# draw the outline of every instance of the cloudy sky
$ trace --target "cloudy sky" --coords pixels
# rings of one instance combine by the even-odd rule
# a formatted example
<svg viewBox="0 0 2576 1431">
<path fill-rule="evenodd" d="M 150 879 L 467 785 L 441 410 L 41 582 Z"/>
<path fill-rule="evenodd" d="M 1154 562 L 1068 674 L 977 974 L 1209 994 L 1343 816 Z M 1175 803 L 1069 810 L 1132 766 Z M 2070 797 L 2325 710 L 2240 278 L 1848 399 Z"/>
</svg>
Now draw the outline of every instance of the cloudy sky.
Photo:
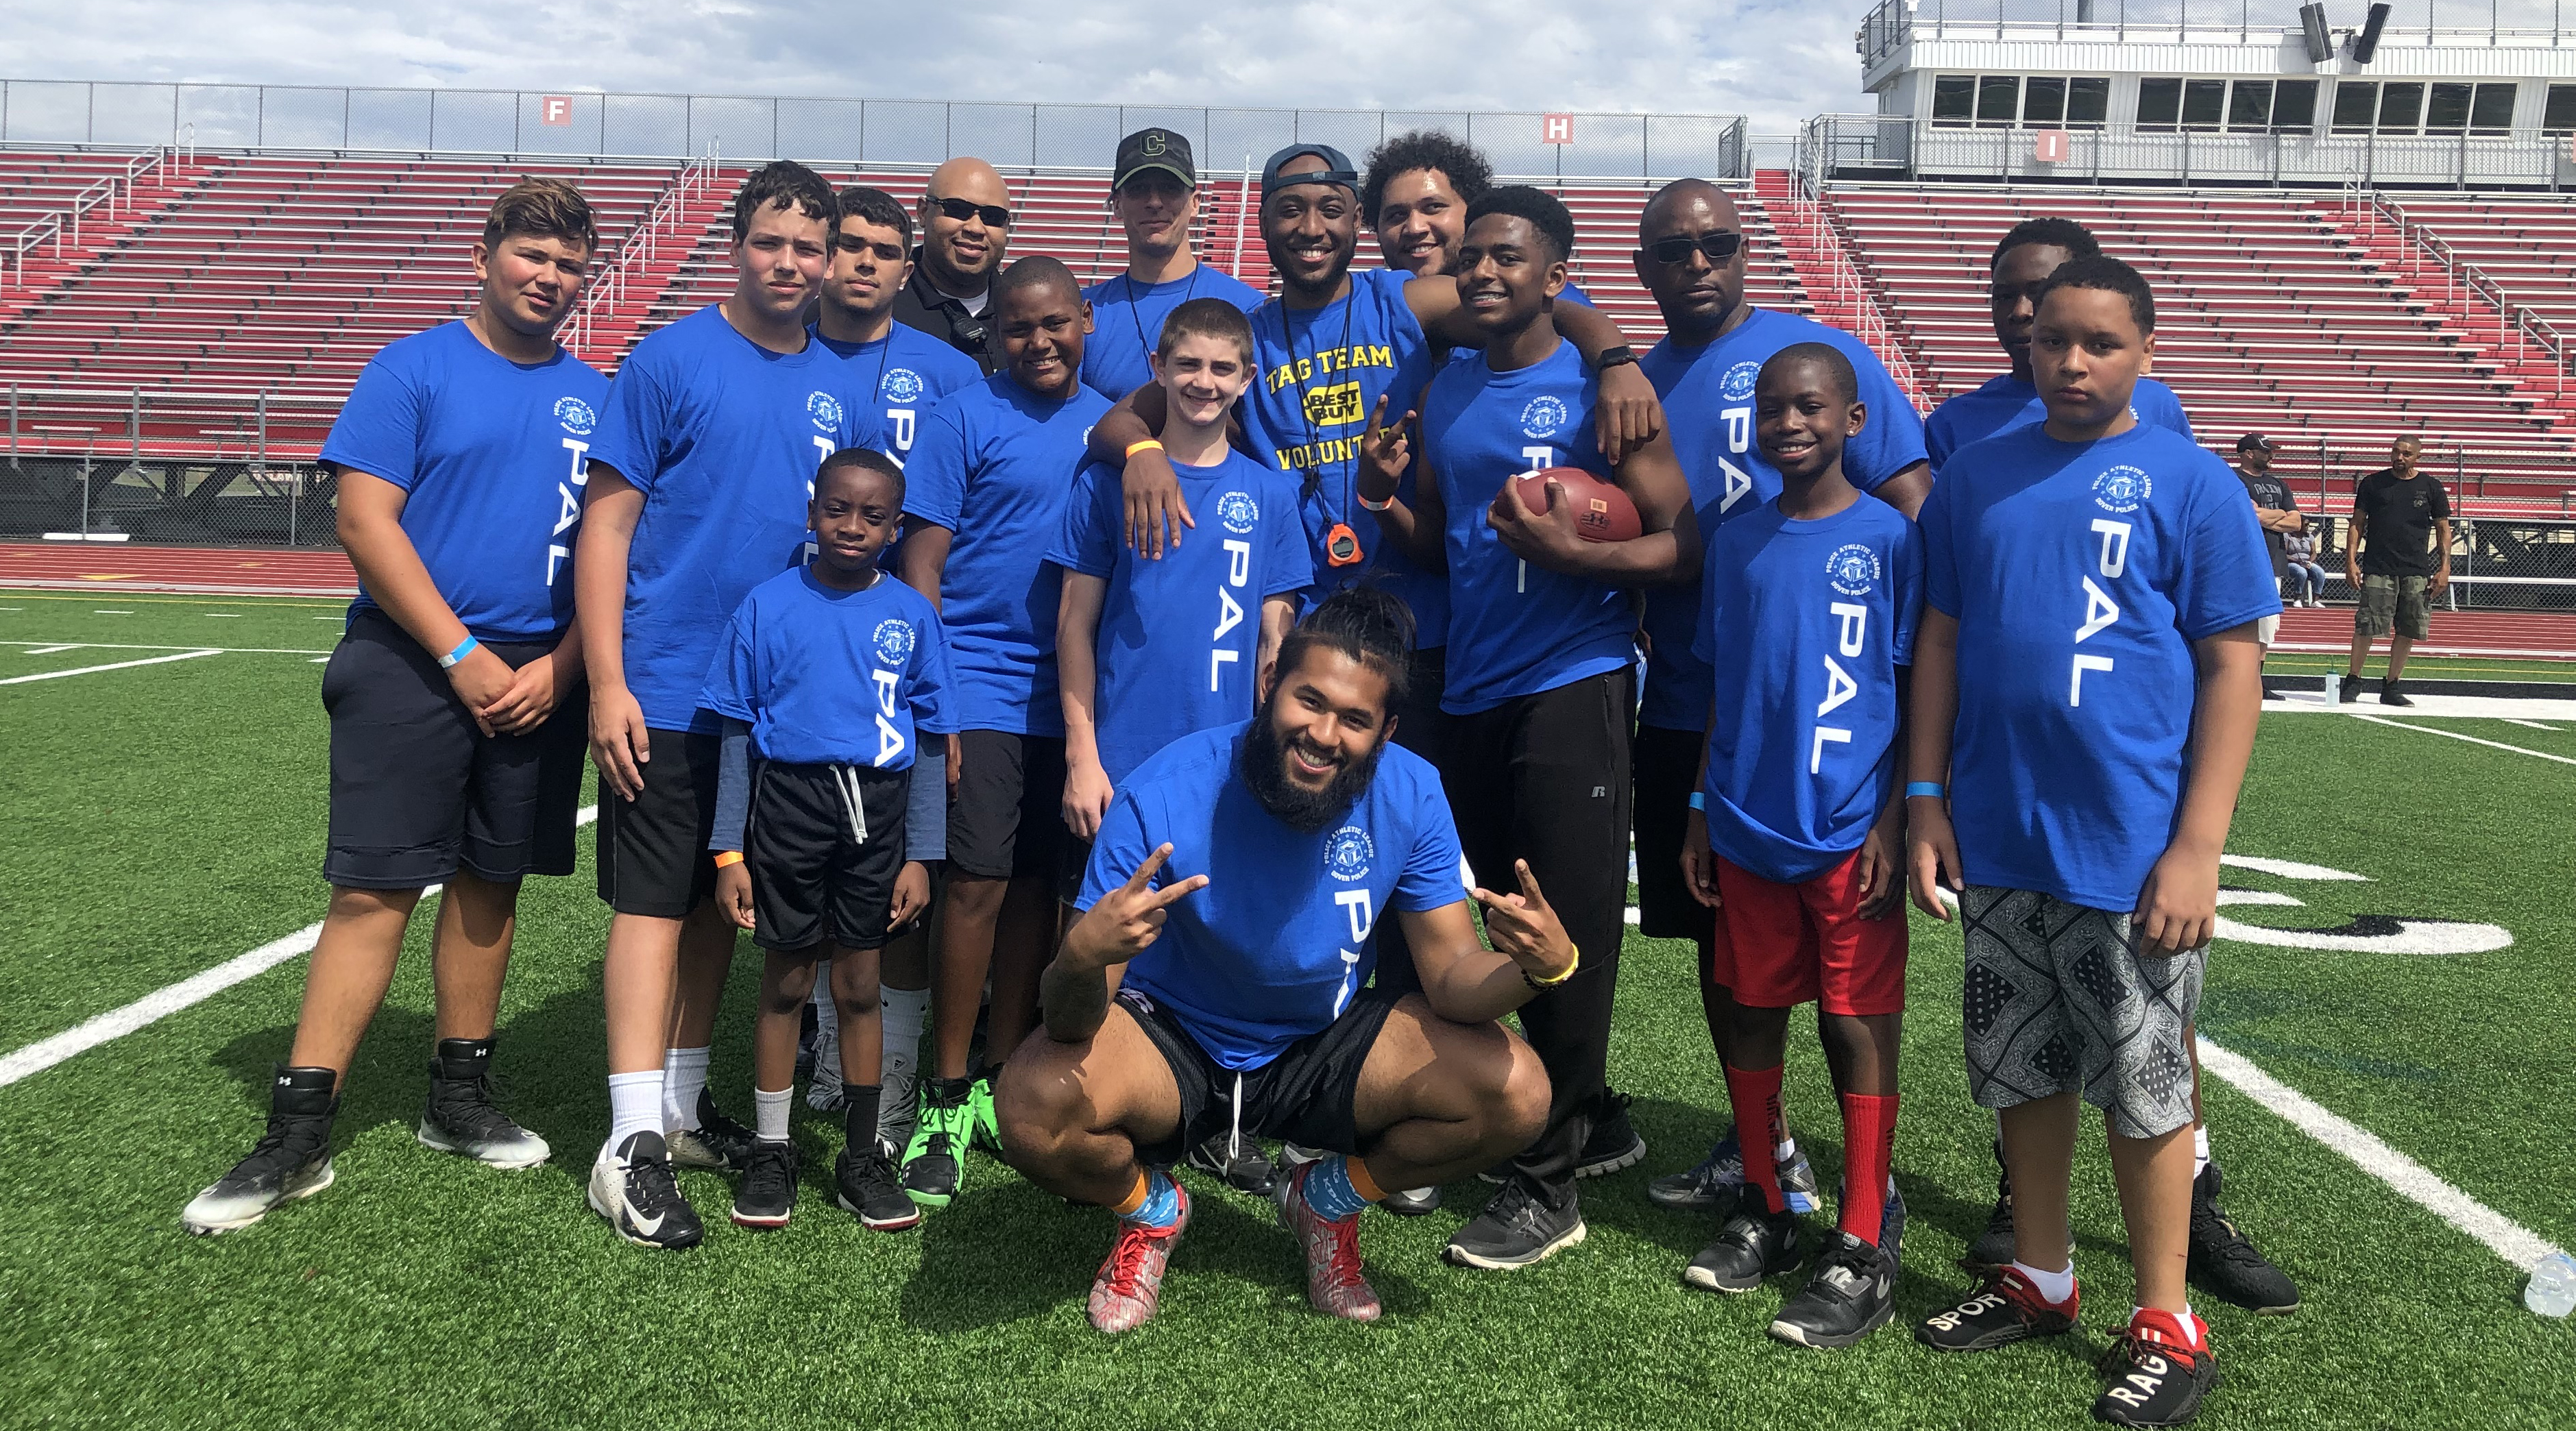
<svg viewBox="0 0 2576 1431">
<path fill-rule="evenodd" d="M 234 0 L 82 0 L 82 4 L 14 5 L 0 33 L 0 77 L 844 96 L 1154 104 L 1750 114 L 1757 132 L 1788 132 L 1806 114 L 1865 108 L 1852 41 L 1865 0 L 1721 0 L 1715 5 L 1653 0 L 1589 0 L 1551 6 L 1512 0 L 1297 0 L 1245 6 L 1148 0 L 991 0 L 981 5 L 785 0 L 599 0 L 460 5 L 450 0 L 382 0 L 362 6 Z"/>
</svg>

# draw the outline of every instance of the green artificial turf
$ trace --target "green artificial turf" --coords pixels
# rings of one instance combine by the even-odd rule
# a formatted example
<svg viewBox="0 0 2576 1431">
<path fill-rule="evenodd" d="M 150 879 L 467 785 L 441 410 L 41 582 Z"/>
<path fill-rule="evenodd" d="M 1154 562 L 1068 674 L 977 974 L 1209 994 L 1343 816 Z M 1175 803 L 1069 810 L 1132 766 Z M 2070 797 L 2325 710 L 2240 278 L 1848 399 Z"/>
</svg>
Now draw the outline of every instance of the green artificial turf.
<svg viewBox="0 0 2576 1431">
<path fill-rule="evenodd" d="M 1110 1232 L 1098 1209 L 1070 1209 L 978 1154 L 964 1199 L 909 1234 L 868 1234 L 830 1204 L 831 1119 L 800 1118 L 805 1198 L 789 1230 L 757 1235 L 727 1224 L 722 1178 L 684 1174 L 710 1235 L 696 1251 L 659 1255 L 620 1244 L 582 1204 L 580 1181 L 606 1124 L 597 960 L 606 917 L 581 872 L 529 884 L 498 1054 L 515 1114 L 556 1144 L 551 1165 L 496 1174 L 413 1141 L 431 1029 L 424 917 L 348 1084 L 334 1188 L 217 1240 L 183 1236 L 177 1209 L 251 1145 L 296 1013 L 301 965 L 293 962 L 0 1090 L 10 1228 L 0 1240 L 0 1424 L 160 1426 L 1411 1427 L 2076 1426 L 2097 1387 L 2089 1365 L 2127 1312 L 2131 1281 L 2098 1133 L 2079 1157 L 2075 1207 L 2087 1312 L 2079 1336 L 1975 1358 L 1936 1357 L 1895 1326 L 1838 1355 L 1790 1349 L 1762 1335 L 1786 1286 L 1731 1300 L 1684 1288 L 1679 1271 L 1714 1228 L 1648 1202 L 1646 1180 L 1695 1161 L 1725 1122 L 1685 944 L 1628 940 L 1611 1069 L 1652 1149 L 1642 1167 L 1583 1186 L 1590 1240 L 1541 1267 L 1504 1275 L 1447 1268 L 1437 1249 L 1485 1195 L 1470 1181 L 1426 1220 L 1370 1216 L 1362 1240 L 1388 1319 L 1356 1328 L 1309 1314 L 1295 1252 L 1264 1203 L 1192 1180 L 1199 1208 L 1152 1325 L 1113 1341 L 1088 1330 L 1081 1300 Z M 2572 766 L 2366 722 L 2285 715 L 2265 721 L 2232 850 L 2367 874 L 2369 883 L 2314 883 L 2231 868 L 2228 883 L 2295 895 L 2303 905 L 2230 907 L 2242 922 L 2324 928 L 2369 914 L 2501 924 L 2511 947 L 2459 957 L 2337 953 L 2222 942 L 2213 953 L 2202 1031 L 2503 1214 L 2563 1246 L 2576 1241 L 2565 1110 L 2576 1104 Z M 0 639 L 227 648 L 221 656 L 0 688 L 10 760 L 0 765 L 0 1054 L 318 920 L 325 742 L 317 691 L 334 605 L 79 595 L 69 602 L 0 594 Z M 2236 1218 L 2303 1286 L 2298 1315 L 2263 1319 L 2206 1302 L 2226 1377 L 2201 1421 L 2210 1427 L 2561 1427 L 2576 1413 L 2576 1325 L 2526 1313 L 2518 1273 L 2471 1239 L 2213 1078 L 2205 1095 Z M 1993 1191 L 1989 1119 L 1966 1102 L 1954 930 L 1916 916 L 1897 1168 L 1910 1210 L 1899 1318 L 1921 1318 L 1967 1285 L 1951 1263 L 1984 1222 Z M 1787 1076 L 1792 1122 L 1830 1186 L 1841 1160 L 1824 1065 L 1801 1018 Z M 717 1096 L 746 1113 L 753 958 L 746 942 L 714 1058 Z M 0 650 L 0 676 L 153 654 Z M 2489 720 L 2412 721 L 2556 753 L 2550 734 Z"/>
</svg>

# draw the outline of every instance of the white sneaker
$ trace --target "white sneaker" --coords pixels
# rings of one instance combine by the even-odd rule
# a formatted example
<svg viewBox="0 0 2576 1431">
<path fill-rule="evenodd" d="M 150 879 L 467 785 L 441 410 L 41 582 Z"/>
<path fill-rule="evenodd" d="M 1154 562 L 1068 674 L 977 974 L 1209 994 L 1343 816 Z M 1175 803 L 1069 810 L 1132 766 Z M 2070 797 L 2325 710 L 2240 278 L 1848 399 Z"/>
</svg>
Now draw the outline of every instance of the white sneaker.
<svg viewBox="0 0 2576 1431">
<path fill-rule="evenodd" d="M 587 1186 L 587 1203 L 627 1241 L 644 1246 L 667 1249 L 692 1247 L 703 1239 L 703 1225 L 677 1186 L 662 1135 L 648 1131 L 632 1134 L 616 1152 L 603 1148 L 596 1158 Z"/>
</svg>

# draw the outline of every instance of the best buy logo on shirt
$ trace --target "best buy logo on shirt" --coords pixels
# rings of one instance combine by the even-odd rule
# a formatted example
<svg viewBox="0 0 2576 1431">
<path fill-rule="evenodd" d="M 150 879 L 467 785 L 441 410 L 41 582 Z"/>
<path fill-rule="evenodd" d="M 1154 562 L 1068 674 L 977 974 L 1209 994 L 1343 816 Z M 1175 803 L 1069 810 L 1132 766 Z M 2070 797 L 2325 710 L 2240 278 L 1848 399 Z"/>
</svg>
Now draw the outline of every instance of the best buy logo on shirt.
<svg viewBox="0 0 2576 1431">
<path fill-rule="evenodd" d="M 1358 381 L 1315 389 L 1307 393 L 1304 402 L 1307 421 L 1319 427 L 1351 424 L 1361 420 L 1363 403 L 1362 388 Z"/>
</svg>

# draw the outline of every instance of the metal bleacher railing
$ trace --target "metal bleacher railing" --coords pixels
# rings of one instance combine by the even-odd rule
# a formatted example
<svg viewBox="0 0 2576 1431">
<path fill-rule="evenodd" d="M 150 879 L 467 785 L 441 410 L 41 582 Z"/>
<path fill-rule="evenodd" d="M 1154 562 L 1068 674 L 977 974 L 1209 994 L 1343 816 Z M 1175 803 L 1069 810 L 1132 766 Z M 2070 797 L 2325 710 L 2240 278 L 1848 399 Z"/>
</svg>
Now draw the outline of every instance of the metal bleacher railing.
<svg viewBox="0 0 2576 1431">
<path fill-rule="evenodd" d="M 602 314 L 614 312 L 629 301 L 631 291 L 640 288 L 645 273 L 665 258 L 686 254 L 701 237 L 688 222 L 690 201 L 705 194 L 715 183 L 718 158 L 712 153 L 689 160 L 635 228 L 630 230 L 603 271 L 593 277 L 580 296 L 579 305 L 557 337 L 570 352 L 587 353 L 595 346 L 595 328 Z"/>
<path fill-rule="evenodd" d="M 2446 281 L 2445 302 L 2459 303 L 2463 292 L 2474 295 L 2497 313 L 2497 346 L 2512 342 L 2517 362 L 2529 360 L 2534 349 L 2545 355 L 2555 378 L 2554 393 L 2563 396 L 2571 357 L 2569 335 L 2537 313 L 2513 300 L 2504 287 L 2479 266 L 2462 259 L 2438 233 L 2407 215 L 2402 207 L 2383 194 L 2355 187 L 2347 193 L 2346 204 L 2361 220 L 2366 230 L 2375 235 L 2382 225 L 2389 227 L 2403 250 L 2424 266 L 2442 268 Z"/>
<path fill-rule="evenodd" d="M 160 143 L 132 157 L 120 170 L 104 175 L 64 201 L 62 207 L 0 239 L 0 286 L 25 283 L 29 255 L 46 251 L 59 258 L 67 242 L 77 247 L 84 237 L 84 226 L 94 212 L 103 208 L 111 221 L 131 204 L 137 185 L 148 176 L 165 178 L 180 161 L 179 147 Z"/>
<path fill-rule="evenodd" d="M 166 145 L 190 136 L 204 148 L 688 157 L 718 147 L 728 160 L 780 157 L 839 162 L 931 163 L 969 153 L 1006 167 L 1053 168 L 1102 164 L 1125 133 L 1155 124 L 1188 135 L 1204 168 L 1231 168 L 1293 142 L 1325 142 L 1357 155 L 1391 135 L 1415 128 L 1444 128 L 1483 148 L 1499 173 L 1577 177 L 1747 177 L 1746 121 L 1738 115 L 1420 111 L 956 102 L 903 100 L 138 83 L 0 79 L 0 145 Z"/>
</svg>

